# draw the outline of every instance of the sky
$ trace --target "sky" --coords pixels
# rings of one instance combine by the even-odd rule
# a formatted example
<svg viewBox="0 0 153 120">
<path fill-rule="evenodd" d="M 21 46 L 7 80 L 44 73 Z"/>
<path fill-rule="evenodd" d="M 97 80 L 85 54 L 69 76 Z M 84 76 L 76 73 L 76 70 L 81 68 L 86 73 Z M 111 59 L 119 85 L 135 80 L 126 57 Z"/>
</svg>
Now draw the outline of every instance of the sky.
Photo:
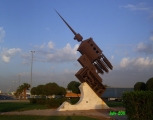
<svg viewBox="0 0 153 120">
<path fill-rule="evenodd" d="M 153 77 L 153 1 L 151 0 L 111 0 L 81 0 L 77 1 L 67 0 L 0 0 L 0 90 L 3 92 L 10 92 L 16 89 L 20 85 L 24 83 L 30 83 L 31 79 L 31 67 L 32 55 L 31 51 L 36 51 L 33 54 L 32 77 L 32 87 L 42 84 L 44 85 L 50 82 L 55 82 L 59 85 L 65 87 L 71 81 L 80 81 L 75 77 L 75 73 L 81 69 L 81 65 L 77 61 L 81 54 L 77 50 L 80 43 L 73 39 L 74 35 L 73 34 L 57 14 L 54 9 L 56 9 L 61 15 L 70 25 L 76 32 L 81 34 L 85 40 L 91 37 L 103 52 L 103 53 L 113 65 L 113 69 L 107 74 L 101 75 L 103 81 L 102 83 L 112 87 L 133 87 L 136 82 L 146 82 L 149 78 Z"/>
</svg>

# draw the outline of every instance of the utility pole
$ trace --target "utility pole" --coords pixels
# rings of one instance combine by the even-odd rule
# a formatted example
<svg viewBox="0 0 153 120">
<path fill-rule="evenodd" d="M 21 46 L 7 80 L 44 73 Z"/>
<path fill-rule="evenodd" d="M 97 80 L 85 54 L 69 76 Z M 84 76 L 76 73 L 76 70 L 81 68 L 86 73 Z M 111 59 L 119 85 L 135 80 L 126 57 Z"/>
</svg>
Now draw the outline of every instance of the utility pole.
<svg viewBox="0 0 153 120">
<path fill-rule="evenodd" d="M 19 75 L 19 87 L 20 85 L 20 77 L 21 75 L 19 73 L 18 77 Z"/>
<path fill-rule="evenodd" d="M 30 92 L 32 88 L 32 71 L 33 59 L 33 53 L 35 53 L 35 51 L 31 51 L 32 55 L 31 64 L 31 77 L 30 88 Z"/>
</svg>

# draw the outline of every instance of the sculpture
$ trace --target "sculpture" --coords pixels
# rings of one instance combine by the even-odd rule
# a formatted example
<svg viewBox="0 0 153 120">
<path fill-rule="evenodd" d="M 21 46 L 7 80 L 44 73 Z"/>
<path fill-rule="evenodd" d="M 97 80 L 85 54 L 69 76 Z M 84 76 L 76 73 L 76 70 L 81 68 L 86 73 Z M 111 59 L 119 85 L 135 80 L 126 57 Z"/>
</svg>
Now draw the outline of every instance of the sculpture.
<svg viewBox="0 0 153 120">
<path fill-rule="evenodd" d="M 102 51 L 96 44 L 93 40 L 94 39 L 90 38 L 85 40 L 83 40 L 83 38 L 80 34 L 75 32 L 69 25 L 55 9 L 56 12 L 61 18 L 73 33 L 75 35 L 74 39 L 81 43 L 77 50 L 78 51 L 82 54 L 78 60 L 78 62 L 82 65 L 83 69 L 82 67 L 75 75 L 80 81 L 81 83 L 86 82 L 97 95 L 101 98 L 102 95 L 106 89 L 102 83 L 102 78 L 97 74 L 104 74 L 104 72 L 108 73 L 110 71 L 107 69 L 113 69 L 113 66 L 111 64 L 102 52 Z"/>
</svg>

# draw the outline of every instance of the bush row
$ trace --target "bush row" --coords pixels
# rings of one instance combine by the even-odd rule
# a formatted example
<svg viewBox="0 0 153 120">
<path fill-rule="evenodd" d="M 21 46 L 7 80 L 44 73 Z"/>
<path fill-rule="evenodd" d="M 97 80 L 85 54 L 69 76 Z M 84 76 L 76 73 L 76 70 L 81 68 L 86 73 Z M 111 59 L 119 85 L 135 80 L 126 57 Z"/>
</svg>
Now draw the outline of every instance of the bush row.
<svg viewBox="0 0 153 120">
<path fill-rule="evenodd" d="M 29 101 L 30 99 L 30 103 L 35 104 L 47 105 L 47 107 L 52 108 L 56 108 L 60 106 L 65 100 L 66 102 L 66 98 L 54 99 L 55 98 L 50 99 L 38 98 L 30 98 Z"/>
<path fill-rule="evenodd" d="M 129 120 L 153 120 L 153 91 L 133 91 L 131 92 L 125 92 L 122 97 L 123 101 L 123 105 L 126 109 L 126 113 L 128 117 Z"/>
</svg>

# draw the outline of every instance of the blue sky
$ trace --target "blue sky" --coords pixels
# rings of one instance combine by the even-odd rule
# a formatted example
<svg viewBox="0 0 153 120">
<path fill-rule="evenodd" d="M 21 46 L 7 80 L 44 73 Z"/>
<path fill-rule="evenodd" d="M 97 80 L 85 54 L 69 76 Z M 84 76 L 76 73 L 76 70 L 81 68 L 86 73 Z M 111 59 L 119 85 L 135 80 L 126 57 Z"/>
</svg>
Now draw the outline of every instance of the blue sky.
<svg viewBox="0 0 153 120">
<path fill-rule="evenodd" d="M 64 1 L 60 0 L 1 0 L 0 3 L 0 73 L 0 90 L 5 91 L 11 91 L 19 85 L 19 73 L 20 75 L 20 83 L 30 83 L 31 63 L 31 50 L 35 50 L 33 64 L 33 75 L 32 86 L 36 86 L 40 84 L 45 84 L 51 82 L 55 82 L 60 85 L 66 87 L 69 82 L 73 80 L 78 81 L 75 74 L 81 67 L 77 61 L 80 55 L 80 53 L 76 51 L 80 43 L 72 39 L 74 36 L 54 10 L 55 8 L 77 33 L 79 33 L 83 36 L 84 40 L 90 37 L 92 37 L 97 44 L 103 51 L 103 52 L 115 68 L 107 74 L 102 75 L 103 83 L 113 87 L 132 87 L 137 81 L 146 82 L 149 78 L 153 77 L 153 6 L 153 1 L 151 0 L 143 1 L 145 0 L 130 0 L 126 1 L 120 0 L 113 1 L 99 0 L 82 0 L 77 1 L 67 0 Z"/>
</svg>

